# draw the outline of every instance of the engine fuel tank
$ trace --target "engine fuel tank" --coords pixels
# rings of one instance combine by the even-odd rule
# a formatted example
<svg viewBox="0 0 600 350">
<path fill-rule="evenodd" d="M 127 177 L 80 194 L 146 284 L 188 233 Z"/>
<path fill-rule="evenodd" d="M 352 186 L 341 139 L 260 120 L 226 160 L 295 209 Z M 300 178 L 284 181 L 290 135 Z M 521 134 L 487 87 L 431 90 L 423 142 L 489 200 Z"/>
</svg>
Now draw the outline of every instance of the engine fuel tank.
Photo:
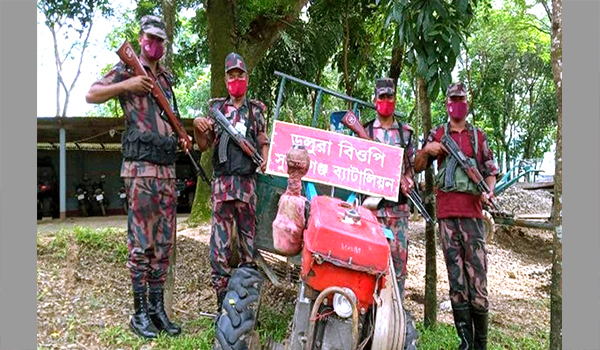
<svg viewBox="0 0 600 350">
<path fill-rule="evenodd" d="M 310 207 L 310 218 L 303 237 L 304 242 L 302 254 L 302 268 L 301 275 L 307 285 L 316 290 L 321 291 L 330 286 L 346 287 L 352 289 L 356 296 L 360 308 L 372 304 L 377 279 L 387 271 L 389 254 L 389 245 L 377 220 L 370 210 L 360 207 L 354 209 L 349 205 L 340 199 L 324 196 L 317 196 L 312 199 Z M 383 279 L 381 279 L 378 288 L 382 287 Z"/>
</svg>

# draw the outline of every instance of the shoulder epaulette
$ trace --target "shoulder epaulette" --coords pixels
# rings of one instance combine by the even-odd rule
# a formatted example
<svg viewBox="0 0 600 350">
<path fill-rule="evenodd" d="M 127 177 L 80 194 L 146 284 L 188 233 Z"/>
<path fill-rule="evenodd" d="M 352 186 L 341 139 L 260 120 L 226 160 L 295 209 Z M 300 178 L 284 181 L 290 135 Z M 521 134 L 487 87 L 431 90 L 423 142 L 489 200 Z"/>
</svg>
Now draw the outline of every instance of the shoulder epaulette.
<svg viewBox="0 0 600 350">
<path fill-rule="evenodd" d="M 414 129 L 409 125 L 405 124 L 402 124 L 403 129 L 411 132 L 414 133 Z"/>
<path fill-rule="evenodd" d="M 218 102 L 222 102 L 226 100 L 226 98 L 222 98 L 223 97 L 219 98 L 214 98 L 210 99 L 207 103 L 209 110 L 214 104 L 214 103 Z"/>
<path fill-rule="evenodd" d="M 267 109 L 266 105 L 262 102 L 260 100 L 252 99 L 251 98 L 250 103 L 253 105 L 259 108 L 261 112 L 261 113 L 265 113 Z"/>
</svg>

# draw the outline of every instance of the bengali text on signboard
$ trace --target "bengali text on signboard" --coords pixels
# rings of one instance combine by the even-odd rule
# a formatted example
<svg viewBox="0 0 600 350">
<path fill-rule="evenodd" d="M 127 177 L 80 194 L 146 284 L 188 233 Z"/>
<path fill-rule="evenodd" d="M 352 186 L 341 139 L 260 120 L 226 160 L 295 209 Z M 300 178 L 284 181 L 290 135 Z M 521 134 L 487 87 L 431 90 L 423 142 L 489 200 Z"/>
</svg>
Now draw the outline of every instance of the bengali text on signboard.
<svg viewBox="0 0 600 350">
<path fill-rule="evenodd" d="M 273 131 L 266 173 L 279 176 L 287 176 L 286 154 L 293 145 L 301 145 L 305 147 L 311 159 L 309 172 L 302 180 L 320 183 L 392 200 L 397 200 L 400 188 L 400 177 L 404 150 L 401 148 L 328 131 L 279 121 L 275 121 Z"/>
</svg>

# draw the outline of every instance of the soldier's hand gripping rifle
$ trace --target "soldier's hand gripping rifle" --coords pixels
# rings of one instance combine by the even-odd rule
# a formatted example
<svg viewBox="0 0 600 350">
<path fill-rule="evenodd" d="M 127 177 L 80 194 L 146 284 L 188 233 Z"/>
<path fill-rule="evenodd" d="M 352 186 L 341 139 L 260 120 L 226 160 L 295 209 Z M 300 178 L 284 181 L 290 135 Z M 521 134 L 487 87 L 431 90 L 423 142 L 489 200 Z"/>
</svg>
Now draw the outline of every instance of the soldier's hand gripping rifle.
<svg viewBox="0 0 600 350">
<path fill-rule="evenodd" d="M 217 123 L 218 123 L 227 135 L 240 147 L 245 154 L 249 156 L 252 160 L 259 168 L 262 166 L 263 160 L 262 156 L 259 153 L 256 148 L 252 146 L 244 136 L 239 133 L 219 110 L 215 108 L 211 108 L 209 112 L 209 116 Z M 226 148 L 227 142 L 222 143 Z"/>
<path fill-rule="evenodd" d="M 177 134 L 180 141 L 185 152 L 189 157 L 197 175 L 199 175 L 206 183 L 210 185 L 210 182 L 206 174 L 199 164 L 199 157 L 193 149 L 190 139 L 182 125 L 177 118 L 170 105 L 164 93 L 157 82 L 147 74 L 129 42 L 124 41 L 117 53 L 120 58 L 125 64 L 133 69 L 135 75 L 141 75 L 150 77 L 152 80 L 152 88 L 151 93 L 160 108 L 168 118 L 168 122 Z"/>
<path fill-rule="evenodd" d="M 489 201 L 493 209 L 498 212 L 502 211 L 496 202 L 492 199 L 493 193 L 478 170 L 476 166 L 472 164 L 460 149 L 460 148 L 452 138 L 448 135 L 444 134 L 441 141 L 442 146 L 449 152 L 450 156 L 454 157 L 459 165 L 465 172 L 471 181 L 473 181 L 477 186 L 480 192 L 490 194 Z"/>
<path fill-rule="evenodd" d="M 346 113 L 342 119 L 342 123 L 347 127 L 353 131 L 357 136 L 364 139 L 371 140 L 363 126 L 361 125 L 356 117 L 353 113 Z M 428 213 L 424 206 L 420 197 L 413 188 L 407 191 L 407 196 L 415 206 L 426 221 L 432 223 L 430 224 L 435 224 L 435 222 Z M 406 188 L 408 188 L 408 180 L 403 176 L 401 176 L 401 185 Z"/>
</svg>

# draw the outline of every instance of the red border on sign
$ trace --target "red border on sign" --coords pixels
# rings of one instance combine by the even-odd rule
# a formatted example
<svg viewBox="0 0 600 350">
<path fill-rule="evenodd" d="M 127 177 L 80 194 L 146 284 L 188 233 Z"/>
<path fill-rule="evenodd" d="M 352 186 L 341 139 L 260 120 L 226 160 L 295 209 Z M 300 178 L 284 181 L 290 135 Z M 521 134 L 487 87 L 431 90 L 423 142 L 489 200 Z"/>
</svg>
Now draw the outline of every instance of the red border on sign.
<svg viewBox="0 0 600 350">
<path fill-rule="evenodd" d="M 323 184 L 396 201 L 399 194 L 403 155 L 404 149 L 389 145 L 329 131 L 280 121 L 274 122 L 266 173 L 278 176 L 288 177 L 285 157 L 290 148 L 295 144 L 303 145 L 308 151 L 311 159 L 311 163 L 309 171 L 303 180 Z"/>
</svg>

